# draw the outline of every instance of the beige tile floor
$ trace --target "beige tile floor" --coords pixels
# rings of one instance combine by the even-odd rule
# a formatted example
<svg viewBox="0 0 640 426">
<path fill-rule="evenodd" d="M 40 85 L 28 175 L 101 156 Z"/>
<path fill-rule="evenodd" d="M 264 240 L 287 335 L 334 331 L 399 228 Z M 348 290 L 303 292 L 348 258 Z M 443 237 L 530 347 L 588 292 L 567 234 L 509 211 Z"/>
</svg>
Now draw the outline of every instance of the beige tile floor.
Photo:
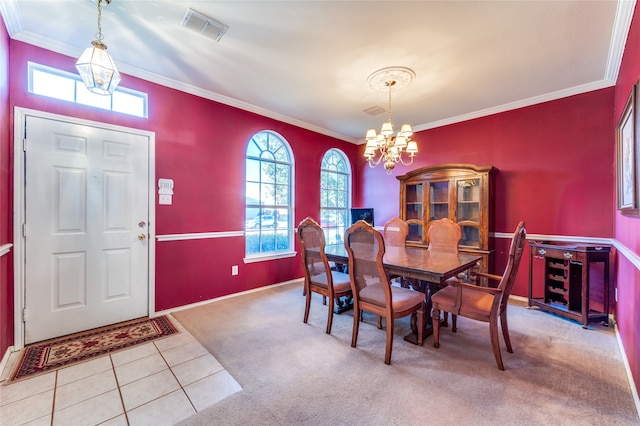
<svg viewBox="0 0 640 426">
<path fill-rule="evenodd" d="M 231 377 L 212 355 L 172 318 L 180 330 L 179 334 L 171 336 L 107 355 L 31 378 L 5 385 L 6 378 L 17 360 L 19 352 L 13 353 L 0 377 L 0 425 L 154 425 L 172 425 L 210 406 L 241 389 L 240 385 Z"/>
</svg>

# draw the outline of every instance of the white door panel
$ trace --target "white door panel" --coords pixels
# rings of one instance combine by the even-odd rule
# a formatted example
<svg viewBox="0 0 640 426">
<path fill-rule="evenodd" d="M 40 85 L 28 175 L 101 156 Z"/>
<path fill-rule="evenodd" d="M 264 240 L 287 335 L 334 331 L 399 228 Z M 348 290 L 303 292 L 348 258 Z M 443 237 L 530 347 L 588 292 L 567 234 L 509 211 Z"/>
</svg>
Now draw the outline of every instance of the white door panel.
<svg viewBox="0 0 640 426">
<path fill-rule="evenodd" d="M 148 173 L 149 143 L 147 136 L 29 116 L 26 121 L 25 188 L 25 217 L 26 227 L 25 252 L 25 342 L 29 343 L 148 315 L 148 199 Z"/>
</svg>

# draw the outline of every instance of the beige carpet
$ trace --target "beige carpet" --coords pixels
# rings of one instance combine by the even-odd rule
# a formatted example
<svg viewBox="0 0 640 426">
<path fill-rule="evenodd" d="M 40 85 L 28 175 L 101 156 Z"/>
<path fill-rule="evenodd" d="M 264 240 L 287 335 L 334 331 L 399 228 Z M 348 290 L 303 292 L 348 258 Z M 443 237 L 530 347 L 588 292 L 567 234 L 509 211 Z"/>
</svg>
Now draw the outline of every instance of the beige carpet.
<svg viewBox="0 0 640 426">
<path fill-rule="evenodd" d="M 376 328 L 374 317 L 367 316 L 361 326 L 357 349 L 350 347 L 353 316 L 351 312 L 335 316 L 331 335 L 325 334 L 326 308 L 314 294 L 309 324 L 303 324 L 304 300 L 300 284 L 291 284 L 219 301 L 174 313 L 179 322 L 209 350 L 242 387 L 242 391 L 184 421 L 183 425 L 480 425 L 636 425 L 640 423 L 613 329 L 593 324 L 585 331 L 579 324 L 516 304 L 509 307 L 510 332 L 515 353 L 502 352 L 506 371 L 498 371 L 491 349 L 487 324 L 460 318 L 457 333 L 442 329 L 440 349 L 434 349 L 431 336 L 421 348 L 402 340 L 409 328 L 408 320 L 397 320 L 391 366 L 384 365 L 385 332 Z"/>
</svg>

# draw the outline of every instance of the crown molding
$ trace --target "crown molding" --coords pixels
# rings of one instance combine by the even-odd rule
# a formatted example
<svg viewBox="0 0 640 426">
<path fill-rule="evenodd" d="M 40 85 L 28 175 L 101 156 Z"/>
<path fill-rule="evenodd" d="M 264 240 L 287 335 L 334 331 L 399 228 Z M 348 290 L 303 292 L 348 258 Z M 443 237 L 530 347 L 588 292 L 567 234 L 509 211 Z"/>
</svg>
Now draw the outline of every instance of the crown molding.
<svg viewBox="0 0 640 426">
<path fill-rule="evenodd" d="M 601 80 L 549 93 L 485 109 L 440 120 L 420 125 L 413 126 L 414 132 L 431 129 L 482 117 L 526 107 L 575 95 L 610 87 L 615 85 L 615 83 L 607 80 Z"/>
<path fill-rule="evenodd" d="M 21 17 L 18 6 L 16 0 L 2 0 L 0 3 L 0 13 L 3 19 L 9 35 L 12 39 L 22 28 L 22 22 Z"/>
<path fill-rule="evenodd" d="M 619 0 L 617 4 L 616 14 L 612 34 L 609 50 L 609 54 L 604 79 L 615 83 L 617 79 L 632 19 L 636 4 L 636 0 Z"/>
</svg>

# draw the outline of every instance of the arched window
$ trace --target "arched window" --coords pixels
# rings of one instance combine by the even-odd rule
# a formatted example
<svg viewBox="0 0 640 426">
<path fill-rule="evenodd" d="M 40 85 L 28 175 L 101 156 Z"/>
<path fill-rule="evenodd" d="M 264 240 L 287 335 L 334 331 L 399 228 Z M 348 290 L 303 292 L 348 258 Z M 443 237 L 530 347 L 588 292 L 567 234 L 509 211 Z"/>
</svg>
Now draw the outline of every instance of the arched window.
<svg viewBox="0 0 640 426">
<path fill-rule="evenodd" d="M 351 203 L 351 169 L 346 155 L 338 149 L 330 149 L 323 157 L 321 168 L 321 184 L 320 217 L 321 225 L 325 232 L 326 245 L 339 244 L 343 244 L 343 237 L 346 230 L 350 223 L 349 219 L 349 214 Z"/>
<path fill-rule="evenodd" d="M 262 131 L 255 134 L 249 142 L 246 155 L 246 214 L 245 219 L 246 257 L 265 257 L 283 252 L 291 252 L 293 248 L 293 157 L 288 143 L 278 134 L 268 131 Z"/>
</svg>

